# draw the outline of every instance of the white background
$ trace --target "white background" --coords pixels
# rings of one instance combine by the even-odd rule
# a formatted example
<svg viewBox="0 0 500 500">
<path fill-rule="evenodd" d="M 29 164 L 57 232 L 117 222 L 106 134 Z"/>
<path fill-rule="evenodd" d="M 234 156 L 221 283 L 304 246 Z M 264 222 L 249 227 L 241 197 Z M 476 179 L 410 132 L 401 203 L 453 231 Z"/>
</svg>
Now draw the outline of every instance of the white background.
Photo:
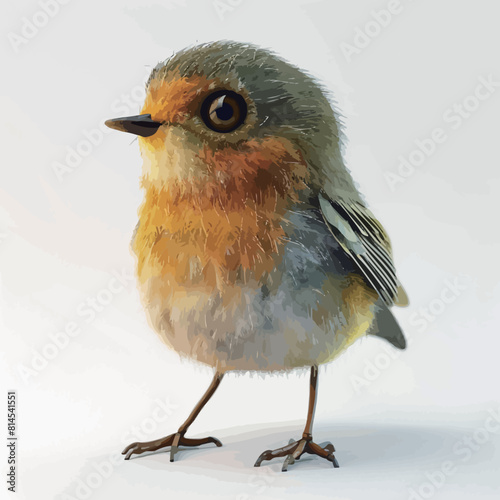
<svg viewBox="0 0 500 500">
<path fill-rule="evenodd" d="M 500 83 L 498 1 L 402 0 L 386 26 L 368 24 L 374 36 L 350 58 L 343 53 L 378 12 L 399 2 L 226 0 L 220 1 L 70 1 L 22 42 L 24 18 L 43 24 L 40 4 L 31 0 L 4 4 L 0 47 L 3 65 L 1 112 L 2 167 L 0 173 L 1 368 L 2 402 L 8 389 L 18 390 L 18 499 L 105 498 L 297 498 L 376 499 L 437 498 L 442 499 L 499 498 L 499 427 L 499 333 L 499 135 L 500 87 L 496 87 L 461 123 L 451 120 L 454 104 L 464 102 L 474 109 L 474 94 L 482 76 Z M 275 376 L 229 375 L 190 431 L 192 435 L 214 434 L 226 447 L 183 451 L 172 465 L 164 453 L 106 466 L 142 426 L 148 440 L 176 431 L 210 381 L 210 370 L 180 360 L 159 341 L 147 324 L 133 279 L 94 318 L 81 314 L 88 298 L 104 297 L 113 272 L 134 274 L 134 260 L 128 248 L 142 194 L 138 185 L 140 162 L 137 144 L 129 135 L 107 132 L 73 170 L 57 177 L 53 166 L 65 164 L 67 154 L 108 118 L 139 112 L 142 85 L 151 67 L 185 46 L 220 39 L 233 39 L 266 46 L 316 76 L 334 93 L 346 120 L 347 162 L 371 207 L 391 234 L 398 271 L 411 299 L 411 307 L 395 311 L 410 341 L 406 352 L 396 351 L 376 338 L 360 341 L 336 362 L 321 369 L 315 441 L 333 440 L 341 467 L 335 470 L 318 458 L 305 458 L 282 475 L 278 461 L 254 470 L 252 464 L 262 450 L 279 447 L 301 434 L 306 412 L 308 376 Z M 385 176 L 416 149 L 415 140 L 428 138 L 439 127 L 447 138 L 392 190 Z M 73 321 L 81 331 L 58 351 L 46 346 Z M 169 406 L 168 417 L 159 419 L 158 398 Z M 452 472 L 444 476 L 440 471 L 445 461 Z M 43 366 L 43 352 L 54 357 Z M 1 497 L 8 494 L 2 478 Z M 431 307 L 433 318 L 422 316 Z"/>
</svg>

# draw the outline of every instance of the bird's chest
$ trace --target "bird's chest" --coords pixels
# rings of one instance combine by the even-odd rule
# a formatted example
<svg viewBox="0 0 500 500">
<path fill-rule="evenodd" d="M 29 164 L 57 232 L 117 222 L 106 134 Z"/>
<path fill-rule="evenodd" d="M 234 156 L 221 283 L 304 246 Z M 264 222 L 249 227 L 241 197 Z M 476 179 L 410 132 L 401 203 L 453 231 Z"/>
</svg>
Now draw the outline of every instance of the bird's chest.
<svg viewBox="0 0 500 500">
<path fill-rule="evenodd" d="M 285 234 L 279 201 L 275 192 L 261 193 L 259 202 L 248 200 L 243 204 L 231 203 L 198 197 L 187 197 L 183 199 L 173 199 L 166 195 L 148 195 L 140 211 L 140 222 L 131 246 L 138 258 L 138 273 L 140 281 L 144 283 L 151 277 L 162 278 L 165 285 L 173 289 L 205 288 L 209 290 L 219 290 L 252 280 L 259 281 L 266 275 L 272 272 L 281 260 Z"/>
<path fill-rule="evenodd" d="M 147 174 L 144 179 L 145 199 L 139 211 L 140 220 L 132 246 L 138 258 L 138 273 L 140 282 L 145 284 L 152 278 L 163 287 L 163 294 L 182 296 L 200 292 L 204 294 L 234 295 L 235 288 L 252 283 L 257 287 L 264 284 L 283 258 L 286 239 L 285 214 L 307 190 L 305 165 L 290 143 L 274 138 L 268 138 L 258 141 L 248 141 L 236 148 L 227 147 L 218 149 L 202 148 L 197 152 L 192 172 L 184 162 L 182 174 L 177 173 L 168 180 Z"/>
</svg>

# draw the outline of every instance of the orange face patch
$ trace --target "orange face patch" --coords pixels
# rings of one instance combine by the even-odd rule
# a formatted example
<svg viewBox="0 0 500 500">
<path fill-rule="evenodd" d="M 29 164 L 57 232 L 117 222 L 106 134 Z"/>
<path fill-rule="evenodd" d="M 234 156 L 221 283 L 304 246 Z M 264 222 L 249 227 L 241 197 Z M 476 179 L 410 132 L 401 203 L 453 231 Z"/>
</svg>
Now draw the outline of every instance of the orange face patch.
<svg viewBox="0 0 500 500">
<path fill-rule="evenodd" d="M 287 140 L 275 138 L 250 140 L 236 148 L 228 147 L 215 151 L 205 148 L 198 153 L 206 168 L 207 178 L 188 182 L 180 180 L 159 186 L 143 178 L 146 197 L 140 211 L 140 224 L 133 245 L 134 250 L 139 258 L 139 276 L 143 282 L 152 275 L 168 277 L 172 284 L 222 287 L 251 276 L 257 280 L 274 269 L 279 262 L 284 241 L 283 216 L 288 208 L 298 200 L 299 192 L 306 188 L 306 166 L 299 154 Z"/>
<path fill-rule="evenodd" d="M 186 78 L 182 77 L 171 80 L 152 81 L 149 87 L 145 102 L 141 112 L 143 114 L 150 114 L 153 120 L 160 122 L 173 123 L 183 123 L 187 118 L 195 113 L 199 104 L 199 97 L 217 85 L 217 80 L 210 80 L 203 76 L 196 76 Z"/>
</svg>

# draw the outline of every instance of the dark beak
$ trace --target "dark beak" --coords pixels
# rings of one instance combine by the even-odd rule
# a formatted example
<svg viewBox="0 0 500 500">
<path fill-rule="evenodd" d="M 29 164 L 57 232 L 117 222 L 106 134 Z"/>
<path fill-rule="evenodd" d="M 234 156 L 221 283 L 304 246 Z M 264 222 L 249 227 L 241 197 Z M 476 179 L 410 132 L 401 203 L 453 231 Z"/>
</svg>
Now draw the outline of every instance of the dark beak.
<svg viewBox="0 0 500 500">
<path fill-rule="evenodd" d="M 135 116 L 119 118 L 108 120 L 105 123 L 109 128 L 117 130 L 131 133 L 145 137 L 153 136 L 162 124 L 158 122 L 153 121 L 150 114 L 144 114 Z"/>
</svg>

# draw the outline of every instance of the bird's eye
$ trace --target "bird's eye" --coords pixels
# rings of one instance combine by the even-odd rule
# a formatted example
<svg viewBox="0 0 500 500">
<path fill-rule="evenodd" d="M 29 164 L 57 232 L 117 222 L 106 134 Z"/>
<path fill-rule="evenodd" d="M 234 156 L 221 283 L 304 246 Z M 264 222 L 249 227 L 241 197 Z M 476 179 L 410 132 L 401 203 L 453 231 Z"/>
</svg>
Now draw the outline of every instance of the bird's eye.
<svg viewBox="0 0 500 500">
<path fill-rule="evenodd" d="M 200 113 L 203 120 L 209 128 L 217 132 L 225 133 L 233 131 L 243 123 L 247 114 L 247 106 L 244 98 L 240 95 L 234 92 L 225 90 L 220 90 L 209 95 L 202 104 Z"/>
</svg>

